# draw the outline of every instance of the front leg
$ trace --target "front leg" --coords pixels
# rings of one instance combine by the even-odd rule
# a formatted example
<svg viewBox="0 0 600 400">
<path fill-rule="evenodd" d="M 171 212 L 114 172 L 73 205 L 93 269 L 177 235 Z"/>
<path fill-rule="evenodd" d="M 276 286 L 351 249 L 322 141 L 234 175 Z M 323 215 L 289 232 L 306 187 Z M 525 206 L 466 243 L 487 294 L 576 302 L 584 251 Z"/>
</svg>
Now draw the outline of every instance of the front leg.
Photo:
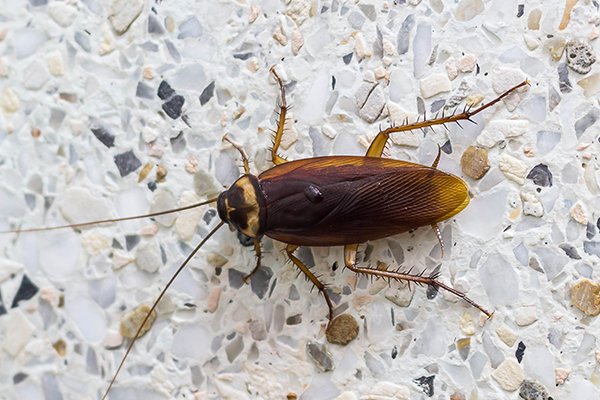
<svg viewBox="0 0 600 400">
<path fill-rule="evenodd" d="M 261 247 L 261 243 L 260 239 L 255 238 L 254 240 L 253 238 L 254 247 L 256 255 L 257 258 L 255 267 L 253 269 L 249 274 L 245 275 L 243 279 L 246 284 L 250 283 L 250 278 L 257 272 L 261 265 L 262 255 Z"/>
</svg>

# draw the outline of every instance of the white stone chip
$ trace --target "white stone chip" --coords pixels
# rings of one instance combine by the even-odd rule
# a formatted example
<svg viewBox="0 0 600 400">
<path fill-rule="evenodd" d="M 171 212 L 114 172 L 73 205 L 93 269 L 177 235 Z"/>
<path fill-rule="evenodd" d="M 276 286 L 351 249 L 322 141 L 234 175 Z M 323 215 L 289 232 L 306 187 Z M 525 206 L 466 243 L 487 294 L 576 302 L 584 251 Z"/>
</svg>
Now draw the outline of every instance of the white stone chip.
<svg viewBox="0 0 600 400">
<path fill-rule="evenodd" d="M 484 130 L 477 138 L 477 143 L 482 146 L 490 148 L 494 146 L 507 138 L 513 138 L 521 136 L 529 132 L 530 128 L 529 121 L 524 119 L 506 119 L 502 120 L 493 120 L 489 122 Z"/>
<path fill-rule="evenodd" d="M 0 284 L 7 279 L 23 269 L 23 264 L 6 258 L 0 258 Z"/>
<path fill-rule="evenodd" d="M 10 86 L 4 89 L 0 98 L 0 104 L 5 112 L 9 113 L 13 113 L 19 110 L 20 106 L 20 102 L 19 98 L 16 93 Z"/>
<path fill-rule="evenodd" d="M 538 320 L 538 315 L 537 317 L 538 309 L 535 307 L 530 306 L 526 306 L 518 309 L 515 314 L 515 321 L 517 325 L 522 327 L 531 325 Z"/>
<path fill-rule="evenodd" d="M 449 57 L 446 61 L 444 65 L 445 65 L 446 72 L 448 76 L 448 77 L 451 81 L 455 79 L 458 75 L 458 69 L 455 58 L 453 57 Z"/>
<path fill-rule="evenodd" d="M 95 196 L 86 188 L 76 186 L 67 189 L 63 194 L 59 204 L 59 208 L 64 218 L 70 223 L 79 223 L 89 221 L 107 219 L 112 217 L 111 208 L 107 200 L 101 197 Z"/>
<path fill-rule="evenodd" d="M 501 340 L 509 347 L 512 347 L 515 343 L 517 339 L 517 336 L 515 332 L 505 324 L 501 324 L 496 330 L 496 333 Z"/>
<path fill-rule="evenodd" d="M 167 189 L 160 188 L 154 192 L 154 197 L 150 206 L 150 211 L 151 213 L 164 211 L 169 210 L 176 208 L 176 199 L 172 192 Z M 172 226 L 176 218 L 176 214 L 170 213 L 172 214 L 168 214 L 155 217 L 156 222 L 163 226 L 167 227 Z"/>
<path fill-rule="evenodd" d="M 498 68 L 492 72 L 492 87 L 497 94 L 501 94 L 522 82 L 527 78 L 521 70 Z M 503 99 L 503 101 L 509 111 L 514 111 L 522 100 L 522 90 L 515 91 Z"/>
<path fill-rule="evenodd" d="M 372 54 L 368 47 L 368 45 L 365 39 L 363 34 L 361 32 L 357 32 L 355 36 L 355 52 L 357 56 L 358 60 L 362 60 L 366 58 L 371 56 Z"/>
<path fill-rule="evenodd" d="M 136 257 L 135 262 L 138 267 L 143 270 L 148 272 L 153 273 L 159 270 L 162 265 L 160 246 L 156 239 L 151 239 L 141 243 L 136 250 Z"/>
<path fill-rule="evenodd" d="M 465 54 L 465 55 L 458 59 L 456 63 L 456 65 L 459 71 L 465 73 L 474 71 L 477 64 L 477 59 L 475 55 L 473 54 Z"/>
<path fill-rule="evenodd" d="M 61 52 L 57 51 L 53 51 L 48 53 L 46 59 L 49 72 L 54 76 L 62 76 L 64 73 L 64 67 L 63 58 Z"/>
<path fill-rule="evenodd" d="M 3 324 L 5 332 L 2 342 L 3 347 L 7 353 L 14 357 L 18 355 L 32 337 L 35 327 L 21 310 L 17 309 L 13 309 L 4 319 Z"/>
<path fill-rule="evenodd" d="M 143 0 L 113 0 L 111 6 L 108 18 L 114 30 L 120 35 L 126 32 L 133 22 L 135 21 L 142 11 L 144 4 Z"/>
<path fill-rule="evenodd" d="M 27 66 L 23 72 L 24 88 L 31 90 L 38 90 L 42 88 L 49 80 L 50 76 L 44 65 L 40 62 L 36 60 Z"/>
<path fill-rule="evenodd" d="M 535 194 L 529 191 L 524 191 L 526 192 L 521 192 L 520 196 L 523 204 L 523 215 L 529 215 L 537 217 L 542 217 L 544 214 L 544 209 L 542 204 Z"/>
<path fill-rule="evenodd" d="M 175 229 L 178 235 L 182 240 L 186 241 L 191 239 L 196 231 L 198 225 L 205 211 L 206 207 L 197 207 L 178 214 L 175 221 Z M 181 207 L 197 203 L 201 201 L 200 197 L 192 191 L 185 191 L 181 196 L 178 203 L 178 207 Z"/>
<path fill-rule="evenodd" d="M 502 153 L 498 161 L 498 166 L 501 171 L 507 178 L 516 182 L 520 184 L 524 184 L 527 171 L 527 165 L 522 161 L 506 153 Z"/>
<path fill-rule="evenodd" d="M 454 15 L 457 21 L 468 21 L 474 18 L 485 10 L 484 4 L 482 0 L 461 0 L 457 5 L 454 11 Z"/>
<path fill-rule="evenodd" d="M 435 73 L 437 74 L 432 74 L 420 80 L 420 87 L 421 93 L 424 98 L 429 98 L 443 92 L 447 92 L 451 90 L 451 83 L 447 75 L 443 74 Z"/>
<path fill-rule="evenodd" d="M 518 389 L 524 379 L 524 373 L 522 368 L 516 360 L 512 359 L 505 359 L 492 374 L 492 376 L 496 381 L 504 390 L 509 391 L 514 391 Z"/>
<path fill-rule="evenodd" d="M 106 235 L 102 234 L 97 230 L 90 230 L 82 233 L 81 237 L 82 241 L 82 245 L 88 254 L 94 256 L 99 254 L 106 250 L 110 249 L 112 244 L 112 239 Z"/>
<path fill-rule="evenodd" d="M 386 381 L 377 382 L 372 388 L 368 395 L 361 397 L 361 399 L 386 400 L 408 400 L 411 398 L 409 389 L 405 386 Z"/>
<path fill-rule="evenodd" d="M 62 27 L 67 27 L 71 25 L 77 16 L 77 9 L 74 7 L 64 2 L 51 2 L 48 6 L 48 12 L 50 16 L 56 23 Z"/>
</svg>

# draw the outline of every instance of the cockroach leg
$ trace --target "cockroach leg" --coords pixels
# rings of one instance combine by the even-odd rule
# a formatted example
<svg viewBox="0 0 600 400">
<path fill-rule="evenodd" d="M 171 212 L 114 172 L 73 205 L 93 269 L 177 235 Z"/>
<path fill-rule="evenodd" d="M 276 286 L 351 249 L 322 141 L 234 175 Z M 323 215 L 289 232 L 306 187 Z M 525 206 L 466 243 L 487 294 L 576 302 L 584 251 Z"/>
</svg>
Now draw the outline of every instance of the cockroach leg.
<svg viewBox="0 0 600 400">
<path fill-rule="evenodd" d="M 261 243 L 260 239 L 253 239 L 255 252 L 257 257 L 256 264 L 252 271 L 249 274 L 245 275 L 243 279 L 246 284 L 250 283 L 250 278 L 257 272 L 261 265 L 262 255 L 261 247 Z"/>
<path fill-rule="evenodd" d="M 444 249 L 445 249 L 443 240 L 440 229 L 439 228 L 437 224 L 432 224 L 431 226 L 435 233 L 440 245 L 441 254 L 441 258 L 445 257 L 444 256 Z"/>
<path fill-rule="evenodd" d="M 249 161 L 247 156 L 244 150 L 241 146 L 234 142 L 226 135 L 223 135 L 223 140 L 228 142 L 229 143 L 237 150 L 238 150 L 241 155 L 243 161 L 244 171 L 246 175 L 250 174 L 249 163 Z"/>
<path fill-rule="evenodd" d="M 302 263 L 298 258 L 293 255 L 293 253 L 297 248 L 299 246 L 288 244 L 286 247 L 286 252 L 290 260 L 299 268 L 301 272 L 305 274 L 308 278 L 315 286 L 324 297 L 328 307 L 328 311 L 329 323 L 333 320 L 333 305 L 326 290 L 325 285 L 311 272 L 309 268 Z"/>
<path fill-rule="evenodd" d="M 274 137 L 273 144 L 271 151 L 272 160 L 273 164 L 278 165 L 286 162 L 286 160 L 282 157 L 277 154 L 283 135 L 288 107 L 286 102 L 285 91 L 283 83 L 281 79 L 277 73 L 273 65 L 270 70 L 279 85 L 280 91 L 281 102 L 279 106 L 279 114 L 277 126 Z"/>
<path fill-rule="evenodd" d="M 454 122 L 460 125 L 458 121 L 465 120 L 473 122 L 471 117 L 492 106 L 521 87 L 528 86 L 529 82 L 526 80 L 506 91 L 488 103 L 484 104 L 472 111 L 469 107 L 460 113 L 454 113 L 448 116 L 444 116 L 428 120 L 418 121 L 411 124 L 405 124 L 401 126 L 393 126 L 384 130 L 379 132 L 367 151 L 366 156 L 371 157 L 381 157 L 390 134 L 399 132 L 408 131 L 439 125 L 444 125 Z"/>
<path fill-rule="evenodd" d="M 440 160 L 441 154 L 441 148 L 438 143 L 437 147 L 438 149 L 437 155 L 431 167 L 437 169 Z"/>
<path fill-rule="evenodd" d="M 391 280 L 413 282 L 422 285 L 430 285 L 437 288 L 441 288 L 446 290 L 467 302 L 469 304 L 478 309 L 490 319 L 493 314 L 468 297 L 463 293 L 437 280 L 438 273 L 436 272 L 429 276 L 425 276 L 421 274 L 412 274 L 395 271 L 381 270 L 373 268 L 359 267 L 356 266 L 356 245 L 344 246 L 344 253 L 345 267 L 356 273 Z"/>
</svg>

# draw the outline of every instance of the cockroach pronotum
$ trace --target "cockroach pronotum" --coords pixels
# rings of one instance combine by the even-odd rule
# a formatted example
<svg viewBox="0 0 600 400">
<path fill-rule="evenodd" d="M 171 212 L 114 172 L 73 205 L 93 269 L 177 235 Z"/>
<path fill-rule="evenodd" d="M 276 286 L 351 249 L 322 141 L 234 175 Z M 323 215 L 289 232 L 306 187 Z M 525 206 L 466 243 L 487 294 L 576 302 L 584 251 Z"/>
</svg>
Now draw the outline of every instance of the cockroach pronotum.
<svg viewBox="0 0 600 400">
<path fill-rule="evenodd" d="M 280 99 L 278 120 L 270 154 L 274 166 L 257 176 L 250 173 L 249 160 L 242 148 L 225 137 L 239 152 L 243 161 L 244 174 L 216 198 L 184 207 L 142 215 L 44 228 L 20 229 L 8 231 L 14 233 L 50 230 L 152 217 L 183 211 L 215 202 L 221 220 L 202 240 L 185 259 L 157 297 L 128 347 L 102 398 L 106 398 L 146 322 L 174 280 L 209 238 L 226 224 L 252 239 L 257 258 L 255 266 L 245 278 L 246 282 L 261 266 L 261 237 L 266 236 L 286 244 L 285 250 L 289 259 L 315 285 L 327 304 L 329 325 L 334 318 L 334 306 L 324 284 L 294 253 L 299 246 L 344 246 L 344 267 L 355 273 L 388 280 L 411 282 L 449 291 L 490 317 L 491 313 L 461 292 L 438 280 L 438 270 L 429 275 L 413 274 L 409 271 L 378 269 L 356 265 L 358 244 L 406 232 L 422 226 L 431 226 L 436 234 L 443 252 L 443 241 L 437 224 L 450 218 L 465 208 L 470 200 L 467 185 L 462 179 L 437 169 L 441 153 L 439 147 L 437 155 L 431 166 L 382 157 L 390 134 L 462 121 L 474 122 L 472 117 L 495 104 L 516 90 L 528 85 L 527 81 L 518 84 L 493 100 L 474 109 L 467 105 L 461 112 L 391 127 L 380 131 L 370 145 L 365 156 L 327 156 L 288 161 L 278 153 L 284 131 L 288 109 L 284 84 L 275 69 L 270 69 L 279 87 Z"/>
</svg>

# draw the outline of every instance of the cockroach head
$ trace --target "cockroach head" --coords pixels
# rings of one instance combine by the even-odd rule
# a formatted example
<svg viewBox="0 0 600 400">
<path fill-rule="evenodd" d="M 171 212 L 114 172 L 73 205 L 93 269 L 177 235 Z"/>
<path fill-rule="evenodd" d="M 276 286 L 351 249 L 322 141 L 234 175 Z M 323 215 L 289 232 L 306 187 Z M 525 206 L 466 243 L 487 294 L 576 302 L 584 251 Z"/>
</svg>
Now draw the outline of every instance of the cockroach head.
<svg viewBox="0 0 600 400">
<path fill-rule="evenodd" d="M 227 190 L 223 192 L 218 196 L 217 205 L 219 216 L 222 220 L 235 228 L 235 229 L 252 238 L 260 237 L 263 232 L 265 213 L 264 205 L 265 200 L 259 185 L 258 178 L 253 175 L 248 174 L 241 177 Z"/>
</svg>

